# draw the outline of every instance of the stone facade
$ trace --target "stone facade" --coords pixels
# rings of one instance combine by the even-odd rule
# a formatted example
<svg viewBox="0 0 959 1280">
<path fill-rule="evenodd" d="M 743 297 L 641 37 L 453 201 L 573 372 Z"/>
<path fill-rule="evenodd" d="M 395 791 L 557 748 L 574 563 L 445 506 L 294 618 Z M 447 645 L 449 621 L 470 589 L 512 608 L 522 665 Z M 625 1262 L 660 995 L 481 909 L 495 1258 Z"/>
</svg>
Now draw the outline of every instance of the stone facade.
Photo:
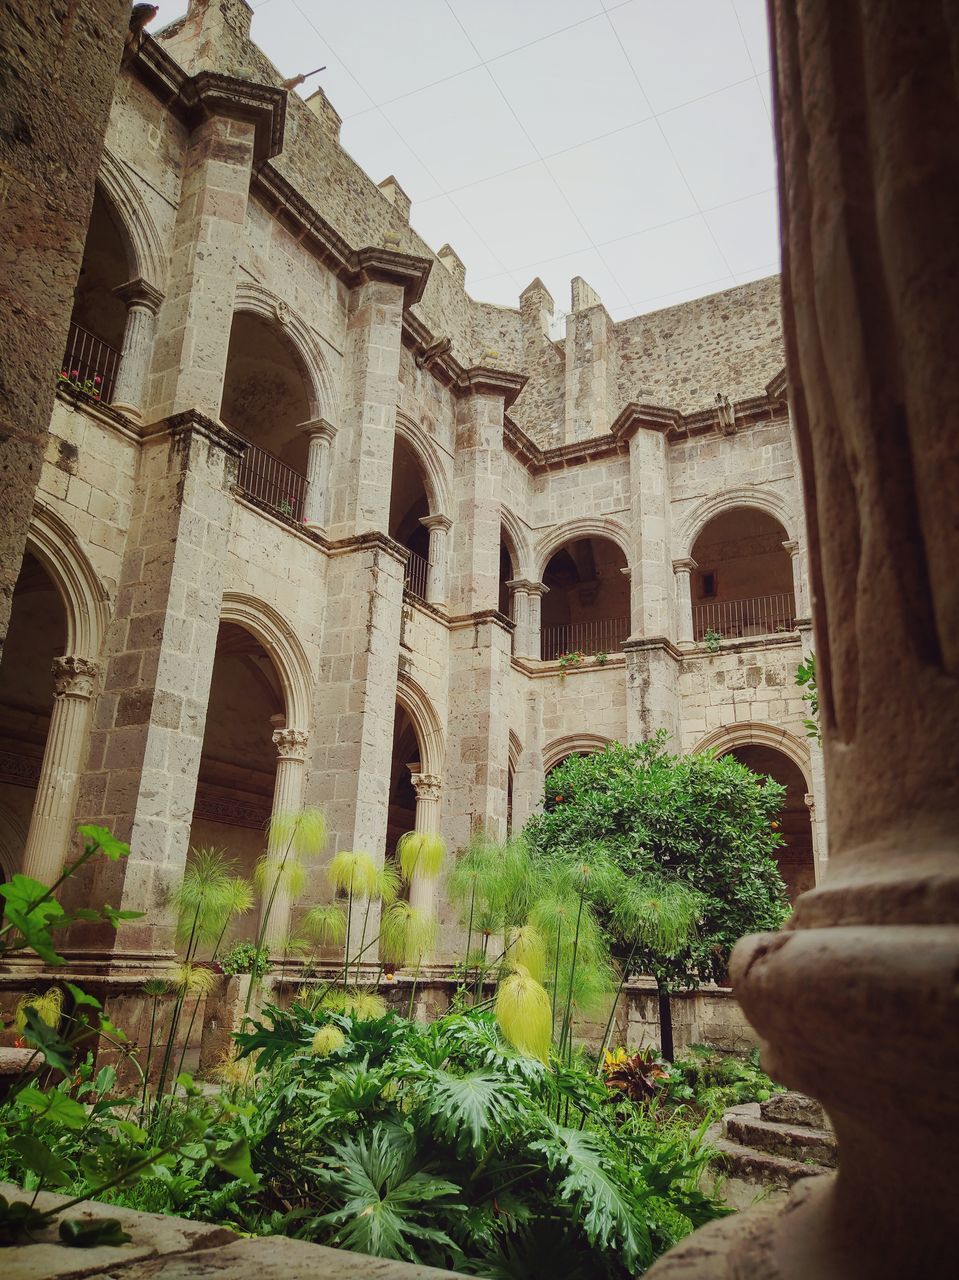
<svg viewBox="0 0 959 1280">
<path fill-rule="evenodd" d="M 395 178 L 376 185 L 338 145 L 338 116 L 321 91 L 302 102 L 249 40 L 250 11 L 242 0 L 193 0 L 187 17 L 148 39 L 117 82 L 97 184 L 112 226 L 115 262 L 97 268 L 128 315 L 113 405 L 62 385 L 35 491 L 20 491 L 27 566 L 62 596 L 67 616 L 61 657 L 83 670 L 82 711 L 62 712 L 38 676 L 15 696 L 17 672 L 0 670 L 3 748 L 37 762 L 32 775 L 0 774 L 0 857 L 6 869 L 43 870 L 38 848 L 64 850 L 76 817 L 110 824 L 135 852 L 74 889 L 148 914 L 112 939 L 77 934 L 73 955 L 90 972 L 166 961 L 171 955 L 169 897 L 193 843 L 223 845 L 250 869 L 270 810 L 303 800 L 326 810 L 332 846 L 389 856 L 388 832 L 399 823 L 440 830 L 454 850 L 481 824 L 502 835 L 537 809 L 548 770 L 568 755 L 664 730 L 675 750 L 761 746 L 779 753 L 815 806 L 817 867 L 827 859 L 820 768 L 794 681 L 806 605 L 806 539 L 785 394 L 776 279 L 614 325 L 588 283 L 576 279 L 564 342 L 547 337 L 554 302 L 535 280 L 512 310 L 472 301 L 454 249 L 433 253 L 408 225 L 408 204 Z M 755 544 L 766 557 L 745 600 L 710 590 Z M 746 511 L 756 528 L 701 540 L 728 511 Z M 437 963 L 453 958 L 460 940 L 442 902 Z M 787 600 L 779 614 L 749 611 L 774 594 Z M 414 737 L 400 759 L 399 708 Z M 327 892 L 317 870 L 307 892 L 312 902 Z M 24 587 L 21 619 L 37 607 Z M 13 660 L 27 664 L 27 632 Z"/>
</svg>

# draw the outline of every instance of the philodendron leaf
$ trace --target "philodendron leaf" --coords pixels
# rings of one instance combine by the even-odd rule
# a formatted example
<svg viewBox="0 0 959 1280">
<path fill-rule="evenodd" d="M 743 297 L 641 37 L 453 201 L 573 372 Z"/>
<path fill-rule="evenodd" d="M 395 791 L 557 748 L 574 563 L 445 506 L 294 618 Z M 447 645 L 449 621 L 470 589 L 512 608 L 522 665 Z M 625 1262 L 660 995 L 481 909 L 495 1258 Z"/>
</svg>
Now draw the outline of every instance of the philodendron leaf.
<svg viewBox="0 0 959 1280">
<path fill-rule="evenodd" d="M 251 1167 L 249 1146 L 246 1138 L 239 1138 L 222 1151 L 218 1150 L 214 1144 L 208 1144 L 207 1154 L 216 1166 L 253 1188 L 259 1187 L 259 1179 Z"/>
<path fill-rule="evenodd" d="M 129 845 L 118 839 L 106 828 L 90 824 L 78 826 L 78 832 L 84 839 L 88 847 L 95 847 L 108 858 L 115 861 L 129 855 L 130 849 Z"/>
<path fill-rule="evenodd" d="M 70 1167 L 43 1142 L 30 1134 L 21 1134 L 11 1140 L 10 1144 L 18 1153 L 25 1167 L 32 1172 L 40 1175 L 44 1183 L 53 1186 L 63 1186 L 72 1182 L 74 1176 Z"/>
<path fill-rule="evenodd" d="M 123 1230 L 118 1219 L 109 1218 L 96 1220 L 66 1219 L 61 1221 L 59 1225 L 60 1240 L 66 1245 L 79 1248 L 92 1248 L 102 1246 L 118 1246 L 130 1241 L 132 1236 Z"/>
</svg>

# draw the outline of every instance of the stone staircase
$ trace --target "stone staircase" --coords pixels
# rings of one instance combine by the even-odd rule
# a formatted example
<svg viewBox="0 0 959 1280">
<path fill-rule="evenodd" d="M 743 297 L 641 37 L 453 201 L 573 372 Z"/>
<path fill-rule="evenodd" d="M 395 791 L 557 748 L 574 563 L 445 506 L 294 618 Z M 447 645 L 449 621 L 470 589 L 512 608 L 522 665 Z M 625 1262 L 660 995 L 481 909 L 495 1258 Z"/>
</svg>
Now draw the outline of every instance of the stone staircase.
<svg viewBox="0 0 959 1280">
<path fill-rule="evenodd" d="M 820 1103 L 799 1094 L 790 1092 L 775 1095 L 764 1102 L 747 1104 L 732 1108 L 707 1132 L 706 1139 L 716 1153 L 711 1164 L 714 1184 L 730 1208 L 745 1209 L 759 1199 L 784 1199 L 793 1185 L 801 1179 L 828 1173 L 837 1167 L 837 1141 Z"/>
</svg>

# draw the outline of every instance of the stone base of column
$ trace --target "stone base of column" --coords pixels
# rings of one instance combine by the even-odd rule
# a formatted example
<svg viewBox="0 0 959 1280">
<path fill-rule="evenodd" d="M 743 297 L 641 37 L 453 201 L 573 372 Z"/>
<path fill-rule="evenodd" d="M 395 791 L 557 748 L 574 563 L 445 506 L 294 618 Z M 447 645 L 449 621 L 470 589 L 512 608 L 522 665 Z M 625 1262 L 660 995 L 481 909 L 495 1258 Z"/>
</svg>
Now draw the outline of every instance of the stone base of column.
<svg viewBox="0 0 959 1280">
<path fill-rule="evenodd" d="M 145 420 L 141 409 L 137 406 L 132 404 L 119 401 L 111 401 L 109 407 L 113 410 L 121 414 L 130 419 L 137 424 L 142 424 Z"/>
</svg>

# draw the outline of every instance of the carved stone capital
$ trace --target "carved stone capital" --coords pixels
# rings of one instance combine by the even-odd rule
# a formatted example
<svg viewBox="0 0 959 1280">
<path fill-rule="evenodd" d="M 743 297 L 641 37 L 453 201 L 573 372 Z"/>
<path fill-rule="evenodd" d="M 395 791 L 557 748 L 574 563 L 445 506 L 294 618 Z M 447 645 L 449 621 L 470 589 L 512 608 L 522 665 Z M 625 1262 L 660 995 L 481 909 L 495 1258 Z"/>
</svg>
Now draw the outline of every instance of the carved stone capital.
<svg viewBox="0 0 959 1280">
<path fill-rule="evenodd" d="M 153 315 L 157 315 L 165 294 L 141 277 L 137 277 L 117 287 L 112 292 L 130 308 L 140 307 L 148 311 Z"/>
<path fill-rule="evenodd" d="M 796 540 L 786 540 L 782 542 L 783 549 L 786 550 L 790 558 L 794 558 L 799 552 L 799 542 Z"/>
<path fill-rule="evenodd" d="M 304 760 L 309 738 L 307 731 L 288 728 L 282 728 L 274 731 L 272 735 L 272 740 L 277 749 L 278 757 L 282 760 Z"/>
<path fill-rule="evenodd" d="M 307 435 L 310 440 L 316 438 L 331 444 L 336 434 L 336 427 L 324 418 L 317 418 L 299 424 L 299 428 Z"/>
<path fill-rule="evenodd" d="M 508 580 L 505 585 L 512 592 L 524 592 L 530 596 L 536 596 L 541 597 L 548 593 L 549 589 L 544 583 L 520 578 Z"/>
<path fill-rule="evenodd" d="M 418 799 L 440 801 L 442 785 L 439 776 L 429 774 L 411 773 L 411 781 Z"/>
<path fill-rule="evenodd" d="M 674 573 L 690 573 L 698 568 L 697 562 L 691 558 L 681 558 L 672 561 L 672 566 Z"/>
<path fill-rule="evenodd" d="M 452 520 L 444 514 L 437 513 L 420 518 L 420 524 L 431 531 L 435 528 L 447 533 L 452 526 Z"/>
<path fill-rule="evenodd" d="M 99 664 L 91 660 L 70 655 L 55 658 L 52 667 L 55 693 L 57 697 L 67 696 L 86 700 L 92 697 L 100 670 Z"/>
</svg>

